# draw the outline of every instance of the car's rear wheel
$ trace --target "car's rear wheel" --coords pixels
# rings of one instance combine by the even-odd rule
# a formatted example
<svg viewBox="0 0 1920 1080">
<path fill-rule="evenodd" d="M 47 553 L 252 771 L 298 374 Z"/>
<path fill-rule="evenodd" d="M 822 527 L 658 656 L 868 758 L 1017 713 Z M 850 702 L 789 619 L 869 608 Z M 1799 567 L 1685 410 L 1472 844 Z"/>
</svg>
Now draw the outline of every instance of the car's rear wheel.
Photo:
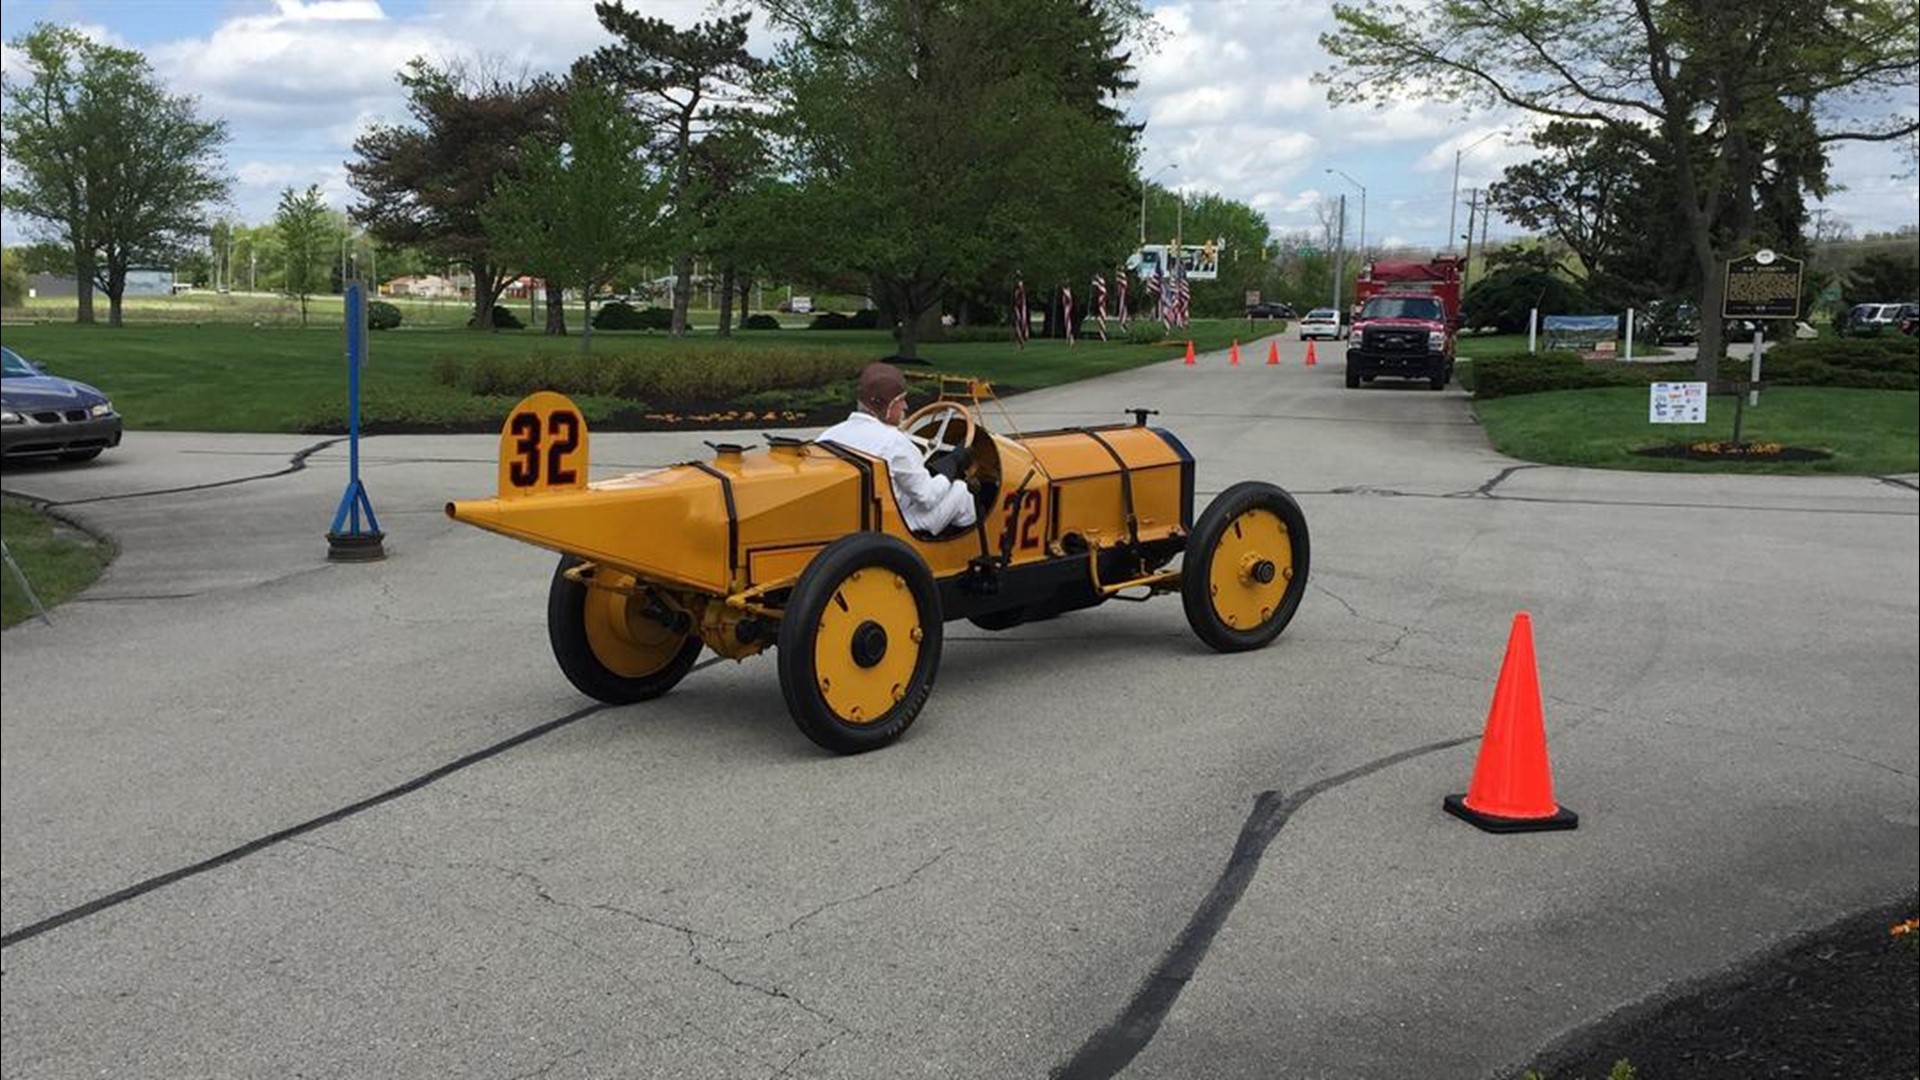
<svg viewBox="0 0 1920 1080">
<path fill-rule="evenodd" d="M 570 682 L 582 693 L 609 704 L 630 704 L 666 694 L 691 670 L 704 645 L 691 628 L 675 629 L 646 611 L 650 606 L 643 597 L 617 591 L 632 586 L 634 578 L 600 567 L 595 574 L 610 587 L 591 587 L 568 578 L 565 573 L 583 561 L 573 556 L 563 556 L 549 585 L 548 634 L 557 663 Z"/>
<path fill-rule="evenodd" d="M 918 716 L 933 688 L 942 646 L 942 610 L 932 574 L 918 554 L 898 538 L 860 532 L 833 542 L 809 563 L 797 583 L 782 615 L 777 652 L 782 693 L 796 725 L 816 744 L 838 753 L 857 753 L 882 747 L 904 734 Z"/>
<path fill-rule="evenodd" d="M 1304 516 L 1295 500 L 1281 488 L 1257 480 L 1233 485 L 1214 499 L 1196 524 L 1188 543 L 1182 567 L 1182 600 L 1190 627 L 1206 644 L 1224 653 L 1264 647 L 1285 628 L 1299 606 L 1308 578 L 1310 554 L 1309 536 Z"/>
</svg>

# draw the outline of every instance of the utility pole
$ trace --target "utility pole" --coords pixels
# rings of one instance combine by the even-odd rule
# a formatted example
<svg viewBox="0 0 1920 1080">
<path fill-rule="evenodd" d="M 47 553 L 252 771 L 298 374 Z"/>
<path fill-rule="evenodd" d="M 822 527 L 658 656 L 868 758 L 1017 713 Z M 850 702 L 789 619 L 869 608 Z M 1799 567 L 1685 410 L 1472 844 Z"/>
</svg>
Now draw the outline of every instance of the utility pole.
<svg viewBox="0 0 1920 1080">
<path fill-rule="evenodd" d="M 1462 265 L 1461 286 L 1463 297 L 1470 278 L 1470 270 L 1473 253 L 1473 234 L 1476 215 L 1479 209 L 1478 203 L 1479 189 L 1470 189 L 1469 198 L 1469 213 L 1467 229 L 1464 238 L 1466 242 L 1465 260 Z"/>
<path fill-rule="evenodd" d="M 1343 193 L 1338 199 L 1338 222 L 1336 244 L 1336 255 L 1333 288 L 1333 306 L 1337 319 L 1341 309 L 1341 289 L 1344 272 L 1344 255 L 1345 198 Z M 1335 337 L 1338 341 L 1338 321 Z"/>
</svg>

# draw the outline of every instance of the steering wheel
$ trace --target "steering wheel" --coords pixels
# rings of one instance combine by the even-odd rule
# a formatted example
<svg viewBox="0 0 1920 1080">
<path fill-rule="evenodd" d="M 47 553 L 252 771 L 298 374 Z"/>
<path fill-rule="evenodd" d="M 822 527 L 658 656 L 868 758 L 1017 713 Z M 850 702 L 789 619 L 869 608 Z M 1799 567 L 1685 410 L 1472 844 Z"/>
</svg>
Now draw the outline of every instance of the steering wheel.
<svg viewBox="0 0 1920 1080">
<path fill-rule="evenodd" d="M 901 428 L 923 452 L 923 462 L 929 462 L 939 454 L 971 445 L 974 440 L 977 428 L 970 410 L 961 404 L 950 401 L 935 401 L 912 413 L 903 420 Z M 949 435 L 955 436 L 950 442 Z"/>
</svg>

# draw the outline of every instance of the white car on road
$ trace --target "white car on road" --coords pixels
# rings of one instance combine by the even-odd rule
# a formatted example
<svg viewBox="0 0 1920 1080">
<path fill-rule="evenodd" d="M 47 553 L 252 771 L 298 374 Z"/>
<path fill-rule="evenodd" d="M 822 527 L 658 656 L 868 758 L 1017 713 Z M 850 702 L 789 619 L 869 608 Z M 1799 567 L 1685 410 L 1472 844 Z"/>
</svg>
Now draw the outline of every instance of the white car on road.
<svg viewBox="0 0 1920 1080">
<path fill-rule="evenodd" d="M 1299 340 L 1322 337 L 1338 341 L 1345 333 L 1345 329 L 1342 325 L 1337 310 L 1333 308 L 1317 308 L 1310 311 L 1298 323 Z"/>
</svg>

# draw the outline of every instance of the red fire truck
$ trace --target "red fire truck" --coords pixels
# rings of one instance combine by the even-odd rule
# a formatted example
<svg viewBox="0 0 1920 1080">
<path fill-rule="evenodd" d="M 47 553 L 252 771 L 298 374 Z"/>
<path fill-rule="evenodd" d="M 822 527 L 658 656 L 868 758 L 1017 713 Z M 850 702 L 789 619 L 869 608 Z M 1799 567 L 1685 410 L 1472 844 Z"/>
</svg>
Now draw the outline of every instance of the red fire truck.
<svg viewBox="0 0 1920 1080">
<path fill-rule="evenodd" d="M 1425 379 L 1433 390 L 1443 389 L 1452 378 L 1455 359 L 1455 341 L 1460 322 L 1460 272 L 1463 260 L 1443 255 L 1424 262 L 1374 262 L 1365 266 L 1355 284 L 1355 311 L 1346 358 L 1345 386 L 1355 389 L 1381 375 Z"/>
</svg>

